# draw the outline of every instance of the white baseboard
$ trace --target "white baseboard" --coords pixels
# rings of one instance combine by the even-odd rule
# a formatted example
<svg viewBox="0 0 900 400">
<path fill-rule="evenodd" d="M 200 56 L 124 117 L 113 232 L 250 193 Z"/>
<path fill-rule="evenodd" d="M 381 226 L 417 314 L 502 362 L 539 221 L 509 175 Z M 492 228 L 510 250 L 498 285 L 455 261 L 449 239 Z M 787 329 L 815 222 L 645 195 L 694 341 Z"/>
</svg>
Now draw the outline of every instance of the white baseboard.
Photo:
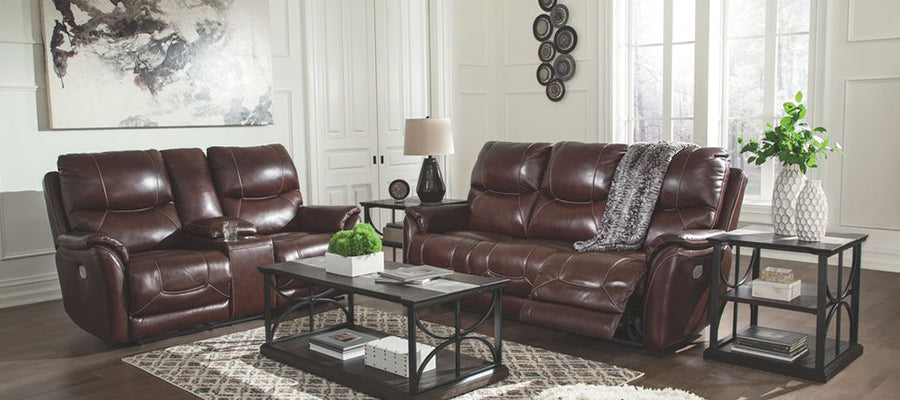
<svg viewBox="0 0 900 400">
<path fill-rule="evenodd" d="M 62 298 L 57 275 L 54 273 L 27 277 L 7 279 L 0 281 L 0 308 L 5 308 L 57 299 Z"/>
</svg>

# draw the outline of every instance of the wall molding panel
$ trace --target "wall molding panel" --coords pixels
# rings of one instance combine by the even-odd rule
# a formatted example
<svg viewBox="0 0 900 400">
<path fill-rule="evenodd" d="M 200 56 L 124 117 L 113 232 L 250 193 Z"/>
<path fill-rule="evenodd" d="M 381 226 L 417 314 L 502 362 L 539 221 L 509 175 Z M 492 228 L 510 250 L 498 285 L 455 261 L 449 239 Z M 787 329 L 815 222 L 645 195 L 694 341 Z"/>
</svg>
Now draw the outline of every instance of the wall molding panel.
<svg viewBox="0 0 900 400">
<path fill-rule="evenodd" d="M 897 22 L 897 17 L 900 13 L 900 3 L 895 0 L 847 0 L 847 41 L 851 43 L 900 39 L 900 26 Z"/>
</svg>

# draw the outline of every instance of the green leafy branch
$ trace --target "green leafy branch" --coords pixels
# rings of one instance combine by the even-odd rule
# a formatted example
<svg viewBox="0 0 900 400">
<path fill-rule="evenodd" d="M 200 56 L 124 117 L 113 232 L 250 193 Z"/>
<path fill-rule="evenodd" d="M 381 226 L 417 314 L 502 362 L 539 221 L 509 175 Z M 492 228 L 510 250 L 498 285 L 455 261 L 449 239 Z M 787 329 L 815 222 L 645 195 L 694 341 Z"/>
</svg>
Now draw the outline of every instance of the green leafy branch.
<svg viewBox="0 0 900 400">
<path fill-rule="evenodd" d="M 351 230 L 343 230 L 335 233 L 329 242 L 328 248 L 328 252 L 346 257 L 351 257 L 369 254 L 376 253 L 382 250 L 382 242 L 378 235 L 370 224 L 358 224 Z"/>
<path fill-rule="evenodd" d="M 789 101 L 784 103 L 783 108 L 786 114 L 777 125 L 767 124 L 767 129 L 759 141 L 752 139 L 738 138 L 738 143 L 742 145 L 741 153 L 752 153 L 747 162 L 757 165 L 761 165 L 771 158 L 778 158 L 784 166 L 795 165 L 805 174 L 808 168 L 818 168 L 818 156 L 822 155 L 826 160 L 829 152 L 836 152 L 842 155 L 842 149 L 839 143 L 831 140 L 829 136 L 825 135 L 826 129 L 822 127 L 810 128 L 806 122 L 802 122 L 807 113 L 807 108 L 800 102 L 804 99 L 802 92 L 798 92 L 794 99 L 796 103 Z"/>
</svg>

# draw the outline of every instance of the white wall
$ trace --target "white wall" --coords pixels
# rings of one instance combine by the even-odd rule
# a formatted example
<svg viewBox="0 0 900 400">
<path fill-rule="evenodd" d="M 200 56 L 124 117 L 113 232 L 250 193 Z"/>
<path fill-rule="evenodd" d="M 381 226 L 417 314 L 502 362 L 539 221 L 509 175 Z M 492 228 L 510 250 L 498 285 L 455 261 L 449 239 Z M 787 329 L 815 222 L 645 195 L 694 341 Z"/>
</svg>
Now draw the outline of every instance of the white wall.
<svg viewBox="0 0 900 400">
<path fill-rule="evenodd" d="M 826 191 L 828 196 L 830 229 L 835 231 L 868 233 L 870 237 L 863 251 L 863 267 L 900 272 L 900 208 L 897 203 L 900 195 L 897 173 L 900 169 L 900 29 L 897 18 L 900 13 L 900 2 L 893 0 L 842 0 L 827 2 L 827 36 L 825 56 L 824 102 L 823 125 L 844 145 L 845 157 L 831 157 L 823 168 Z"/>
<path fill-rule="evenodd" d="M 264 127 L 192 128 L 186 129 L 50 131 L 48 125 L 39 0 L 0 0 L 0 307 L 55 298 L 60 296 L 53 259 L 53 248 L 41 190 L 41 180 L 44 173 L 55 169 L 57 155 L 68 153 L 131 149 L 196 147 L 203 148 L 213 145 L 254 145 L 280 142 L 290 150 L 302 178 L 307 176 L 306 127 L 304 114 L 302 8 L 300 2 L 293 0 L 270 0 L 274 82 L 274 126 Z"/>
<path fill-rule="evenodd" d="M 534 0 L 454 0 L 449 3 L 451 42 L 451 61 L 454 85 L 450 90 L 457 153 L 451 160 L 452 190 L 453 196 L 465 198 L 468 192 L 471 171 L 479 150 L 486 141 L 493 140 L 554 142 L 563 140 L 594 141 L 608 141 L 605 112 L 605 39 L 605 3 L 592 0 L 560 0 L 571 10 L 569 23 L 578 33 L 578 44 L 572 54 L 577 64 L 576 75 L 566 85 L 566 96 L 561 102 L 552 102 L 545 95 L 544 87 L 536 82 L 535 72 L 540 63 L 537 53 L 539 43 L 533 36 L 531 29 L 534 18 L 543 12 Z"/>
</svg>

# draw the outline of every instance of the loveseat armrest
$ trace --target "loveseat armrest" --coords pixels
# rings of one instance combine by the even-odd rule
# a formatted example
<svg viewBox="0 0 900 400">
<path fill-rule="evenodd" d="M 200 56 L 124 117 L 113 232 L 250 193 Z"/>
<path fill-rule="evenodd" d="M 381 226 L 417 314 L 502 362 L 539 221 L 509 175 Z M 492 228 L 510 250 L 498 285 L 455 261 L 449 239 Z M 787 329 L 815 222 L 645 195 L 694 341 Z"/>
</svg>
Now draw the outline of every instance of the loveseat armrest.
<svg viewBox="0 0 900 400">
<path fill-rule="evenodd" d="M 89 250 L 96 246 L 104 247 L 108 249 L 118 256 L 122 263 L 127 263 L 129 259 L 129 254 L 125 245 L 118 240 L 102 232 L 71 232 L 59 235 L 56 239 L 56 243 L 59 247 L 74 251 Z"/>
<path fill-rule="evenodd" d="M 257 233 L 257 229 L 252 223 L 238 218 L 226 217 L 216 217 L 208 219 L 196 221 L 189 224 L 184 227 L 184 231 L 187 235 L 207 239 L 219 239 L 224 238 L 224 226 L 226 222 L 237 222 L 237 233 L 239 237 L 252 236 Z"/>
<path fill-rule="evenodd" d="M 651 241 L 646 247 L 647 260 L 653 260 L 661 251 L 670 246 L 674 246 L 691 250 L 698 250 L 708 248 L 712 246 L 708 240 L 711 237 L 724 233 L 725 231 L 718 229 L 698 229 L 694 230 L 684 230 L 662 234 Z"/>
<path fill-rule="evenodd" d="M 350 229 L 358 222 L 360 211 L 358 207 L 354 206 L 301 206 L 298 211 L 292 226 L 298 231 L 316 233 L 327 233 Z"/>
<path fill-rule="evenodd" d="M 455 204 L 436 206 L 418 206 L 407 208 L 405 212 L 408 219 L 414 222 L 419 233 L 440 233 L 467 229 L 469 224 L 469 216 L 470 212 L 468 203 Z"/>
</svg>

